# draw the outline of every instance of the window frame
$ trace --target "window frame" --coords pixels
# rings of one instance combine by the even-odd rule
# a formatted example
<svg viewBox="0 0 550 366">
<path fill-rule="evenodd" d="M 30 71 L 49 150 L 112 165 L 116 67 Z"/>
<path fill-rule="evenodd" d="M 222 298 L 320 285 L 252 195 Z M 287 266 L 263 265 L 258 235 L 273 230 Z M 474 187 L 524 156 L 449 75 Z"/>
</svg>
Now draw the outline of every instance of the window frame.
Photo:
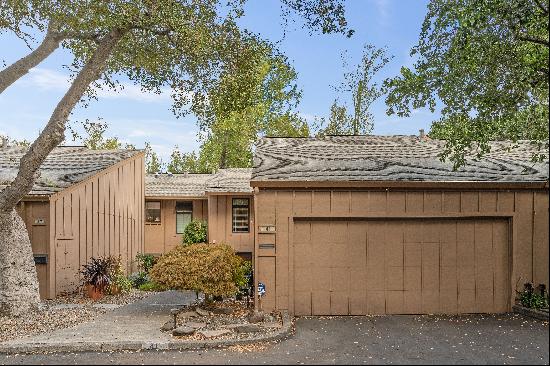
<svg viewBox="0 0 550 366">
<path fill-rule="evenodd" d="M 158 200 L 146 200 L 145 203 L 145 223 L 151 225 L 158 225 L 162 224 L 162 201 Z M 147 206 L 148 203 L 158 203 L 160 208 L 156 209 L 152 209 L 154 210 L 158 210 L 159 214 L 158 216 L 159 220 L 157 221 L 149 221 L 148 218 L 148 210 L 151 210 Z"/>
<path fill-rule="evenodd" d="M 232 233 L 235 234 L 246 234 L 250 233 L 250 198 L 248 197 L 233 197 L 232 200 L 232 220 L 231 224 L 232 228 Z M 235 231 L 235 208 L 246 208 L 247 210 L 247 230 L 245 231 Z M 235 205 L 235 200 L 247 200 L 247 204 L 245 205 Z"/>
<path fill-rule="evenodd" d="M 176 234 L 180 235 L 184 233 L 185 228 L 184 227 L 182 232 L 178 232 L 178 227 L 177 223 L 179 213 L 180 214 L 190 214 L 191 218 L 190 223 L 193 219 L 193 201 L 176 201 L 175 206 L 175 228 Z M 191 209 L 186 209 L 178 210 L 178 203 L 190 203 Z"/>
</svg>

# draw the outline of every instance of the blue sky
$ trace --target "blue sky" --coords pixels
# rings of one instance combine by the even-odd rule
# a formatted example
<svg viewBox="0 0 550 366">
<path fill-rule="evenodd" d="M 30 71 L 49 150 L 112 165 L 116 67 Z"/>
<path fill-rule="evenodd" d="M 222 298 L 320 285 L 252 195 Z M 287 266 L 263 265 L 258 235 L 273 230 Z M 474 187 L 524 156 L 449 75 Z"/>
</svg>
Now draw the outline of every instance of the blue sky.
<svg viewBox="0 0 550 366">
<path fill-rule="evenodd" d="M 349 0 L 345 1 L 348 24 L 356 31 L 352 38 L 336 35 L 311 34 L 302 29 L 299 19 L 288 25 L 284 39 L 280 5 L 277 0 L 249 0 L 245 8 L 245 16 L 239 21 L 242 26 L 278 44 L 279 49 L 286 54 L 298 73 L 298 84 L 304 93 L 298 111 L 311 122 L 315 116 L 327 116 L 331 103 L 338 95 L 332 88 L 341 82 L 343 73 L 341 53 L 346 50 L 353 65 L 359 61 L 363 45 L 369 43 L 379 47 L 386 46 L 393 59 L 380 74 L 380 80 L 397 75 L 402 65 L 411 66 L 413 61 L 409 56 L 410 48 L 417 42 L 421 24 L 426 11 L 427 0 Z M 170 111 L 171 100 L 168 94 L 154 95 L 142 93 L 138 87 L 128 84 L 121 93 L 107 91 L 100 93 L 98 101 L 93 101 L 87 109 L 79 105 L 72 116 L 73 120 L 96 119 L 100 117 L 110 125 L 108 134 L 142 148 L 145 141 L 149 141 L 165 162 L 176 145 L 183 151 L 191 151 L 198 148 L 196 120 L 192 115 L 178 120 Z M 44 126 L 56 104 L 68 87 L 67 80 L 68 71 L 62 66 L 70 63 L 71 55 L 60 48 L 44 62 L 0 95 L 0 133 L 18 139 L 34 140 Z M 439 116 L 426 110 L 416 110 L 409 119 L 386 115 L 384 101 L 382 97 L 372 108 L 375 118 L 374 134 L 417 134 L 420 128 L 429 129 L 430 123 Z M 3 33 L 0 37 L 0 59 L 9 64 L 29 52 L 24 43 L 12 36 Z"/>
</svg>

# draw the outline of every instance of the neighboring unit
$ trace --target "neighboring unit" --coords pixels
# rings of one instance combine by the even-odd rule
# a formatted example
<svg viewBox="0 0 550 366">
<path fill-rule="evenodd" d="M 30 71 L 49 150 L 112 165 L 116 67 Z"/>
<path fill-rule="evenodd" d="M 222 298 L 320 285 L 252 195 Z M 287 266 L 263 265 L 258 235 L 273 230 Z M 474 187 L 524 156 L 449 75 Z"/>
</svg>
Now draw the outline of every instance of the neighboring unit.
<svg viewBox="0 0 550 366">
<path fill-rule="evenodd" d="M 252 254 L 254 246 L 253 201 L 253 194 L 250 184 L 251 169 L 243 168 L 234 169 L 220 169 L 216 174 L 146 174 L 146 182 L 145 205 L 146 209 L 145 234 L 145 253 L 159 255 L 168 251 L 182 243 L 184 227 L 193 219 L 207 221 L 208 225 L 208 242 L 229 243 L 237 253 L 248 259 L 252 259 Z"/>
<path fill-rule="evenodd" d="M 144 173 L 144 152 L 133 150 L 92 150 L 82 147 L 57 147 L 48 156 L 39 170 L 40 176 L 27 196 L 18 204 L 17 209 L 27 226 L 35 259 L 42 298 L 53 298 L 59 294 L 75 291 L 79 285 L 79 270 L 91 257 L 106 256 L 121 256 L 123 264 L 128 272 L 135 270 L 134 258 L 137 253 L 143 251 Z M 13 147 L 0 148 L 0 189 L 13 180 L 17 173 L 20 159 L 27 148 Z"/>
<path fill-rule="evenodd" d="M 257 147 L 251 185 L 257 189 L 255 200 L 257 205 L 255 259 L 256 282 L 264 282 L 267 290 L 262 302 L 264 310 L 285 309 L 296 315 L 426 314 L 495 313 L 511 311 L 515 296 L 516 285 L 529 281 L 548 285 L 548 209 L 548 163 L 531 163 L 532 145 L 520 141 L 520 148 L 508 151 L 509 143 L 492 143 L 492 151 L 478 161 L 469 159 L 464 167 L 453 172 L 452 164 L 441 162 L 438 156 L 443 148 L 443 142 L 412 136 L 348 136 L 317 138 L 263 138 Z"/>
</svg>

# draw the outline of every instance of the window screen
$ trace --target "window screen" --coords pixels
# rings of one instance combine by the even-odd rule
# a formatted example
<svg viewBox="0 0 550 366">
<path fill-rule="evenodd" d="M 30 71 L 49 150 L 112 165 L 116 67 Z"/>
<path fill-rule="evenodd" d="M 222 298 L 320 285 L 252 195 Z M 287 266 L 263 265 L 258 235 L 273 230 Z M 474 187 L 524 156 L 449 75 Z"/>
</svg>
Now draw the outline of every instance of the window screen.
<svg viewBox="0 0 550 366">
<path fill-rule="evenodd" d="M 176 234 L 183 234 L 186 226 L 190 223 L 192 219 L 193 203 L 190 201 L 183 201 L 179 202 L 176 202 Z"/>
<path fill-rule="evenodd" d="M 234 233 L 249 232 L 249 198 L 234 198 L 232 202 L 232 230 Z"/>
<path fill-rule="evenodd" d="M 160 223 L 161 221 L 161 205 L 160 201 L 146 201 L 145 204 L 145 210 L 146 222 L 149 223 Z"/>
</svg>

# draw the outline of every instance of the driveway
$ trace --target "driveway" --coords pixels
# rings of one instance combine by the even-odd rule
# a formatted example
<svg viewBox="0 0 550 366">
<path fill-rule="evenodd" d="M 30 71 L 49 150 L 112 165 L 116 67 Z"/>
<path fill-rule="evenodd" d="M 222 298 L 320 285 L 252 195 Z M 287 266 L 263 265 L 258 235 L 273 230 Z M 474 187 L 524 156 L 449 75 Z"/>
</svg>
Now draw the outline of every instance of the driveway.
<svg viewBox="0 0 550 366">
<path fill-rule="evenodd" d="M 252 349 L 235 348 L 197 351 L 167 352 L 160 351 L 138 352 L 64 354 L 0 356 L 0 363 L 15 364 L 41 363 L 48 364 L 72 364 L 77 363 L 94 364 L 120 363 L 145 364 L 203 363 L 216 364 L 314 364 L 378 364 L 382 363 L 431 364 L 549 364 L 549 342 L 548 323 L 513 314 L 489 316 L 476 315 L 455 317 L 429 316 L 336 317 L 301 318 L 296 321 L 296 336 L 277 344 L 261 345 Z"/>
</svg>

